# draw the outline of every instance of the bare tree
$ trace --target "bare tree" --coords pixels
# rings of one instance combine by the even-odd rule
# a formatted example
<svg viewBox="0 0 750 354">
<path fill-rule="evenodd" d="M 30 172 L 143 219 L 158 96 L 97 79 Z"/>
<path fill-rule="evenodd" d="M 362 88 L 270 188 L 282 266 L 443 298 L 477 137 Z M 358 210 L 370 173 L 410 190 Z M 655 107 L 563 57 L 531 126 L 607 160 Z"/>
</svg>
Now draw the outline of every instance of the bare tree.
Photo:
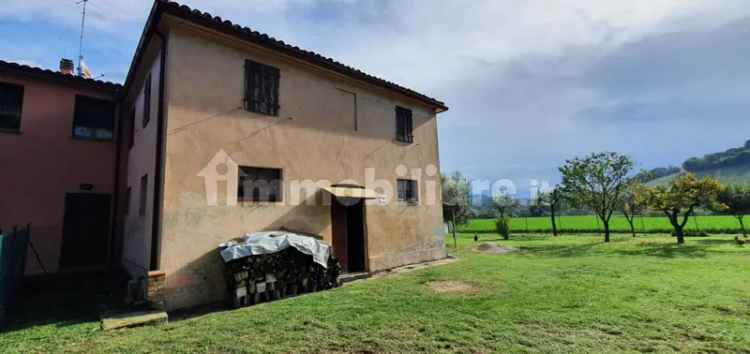
<svg viewBox="0 0 750 354">
<path fill-rule="evenodd" d="M 557 213 L 559 210 L 563 200 L 562 190 L 558 187 L 560 186 L 556 186 L 548 191 L 542 192 L 541 190 L 537 195 L 537 199 L 536 201 L 539 208 L 549 211 L 551 222 L 553 236 L 558 236 L 556 217 Z"/>
</svg>

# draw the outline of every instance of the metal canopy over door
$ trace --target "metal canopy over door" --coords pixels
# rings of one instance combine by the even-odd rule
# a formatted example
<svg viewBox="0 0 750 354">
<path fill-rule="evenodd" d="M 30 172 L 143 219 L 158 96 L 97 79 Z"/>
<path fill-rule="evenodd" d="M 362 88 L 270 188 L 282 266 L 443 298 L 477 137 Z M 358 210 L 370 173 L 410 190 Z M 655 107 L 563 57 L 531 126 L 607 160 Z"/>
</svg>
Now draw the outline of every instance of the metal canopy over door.
<svg viewBox="0 0 750 354">
<path fill-rule="evenodd" d="M 332 234 L 334 253 L 339 260 L 344 273 L 361 272 L 366 271 L 365 233 L 364 226 L 364 202 L 362 199 L 333 197 L 331 205 L 332 227 Z"/>
<path fill-rule="evenodd" d="M 108 250 L 107 246 L 110 227 L 110 216 L 111 194 L 68 193 L 65 199 L 65 206 L 62 247 L 60 261 L 61 268 L 82 267 L 101 266 L 106 264 Z"/>
</svg>

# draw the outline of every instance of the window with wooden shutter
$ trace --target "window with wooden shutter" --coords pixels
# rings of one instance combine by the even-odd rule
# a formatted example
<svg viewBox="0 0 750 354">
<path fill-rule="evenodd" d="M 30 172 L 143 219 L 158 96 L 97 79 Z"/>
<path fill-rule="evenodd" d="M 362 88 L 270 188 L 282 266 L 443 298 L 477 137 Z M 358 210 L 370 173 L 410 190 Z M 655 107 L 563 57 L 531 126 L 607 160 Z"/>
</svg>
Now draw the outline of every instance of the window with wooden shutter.
<svg viewBox="0 0 750 354">
<path fill-rule="evenodd" d="M 279 108 L 279 86 L 280 72 L 278 68 L 248 60 L 245 62 L 245 109 L 249 111 L 272 116 L 277 116 Z"/>
<path fill-rule="evenodd" d="M 0 130 L 15 132 L 20 131 L 21 125 L 21 115 L 23 102 L 24 88 L 18 85 L 6 83 L 0 83 Z"/>
<path fill-rule="evenodd" d="M 396 106 L 396 140 L 400 142 L 409 143 L 413 143 L 413 126 L 412 111 L 409 109 Z"/>
<path fill-rule="evenodd" d="M 152 78 L 150 73 L 146 78 L 144 90 L 143 111 L 143 121 L 142 126 L 145 128 L 150 121 L 151 105 Z"/>
<path fill-rule="evenodd" d="M 146 214 L 147 201 L 148 187 L 148 174 L 141 177 L 140 183 L 139 216 L 145 216 Z"/>
<path fill-rule="evenodd" d="M 134 145 L 135 138 L 135 134 L 136 114 L 135 108 L 134 105 L 131 109 L 130 113 L 129 132 L 129 147 L 131 150 Z"/>
<path fill-rule="evenodd" d="M 126 192 L 124 204 L 123 209 L 124 214 L 128 214 L 130 210 L 131 194 L 131 187 L 127 187 Z"/>
<path fill-rule="evenodd" d="M 418 186 L 416 180 L 398 179 L 397 182 L 397 197 L 398 201 L 405 202 L 412 204 L 418 204 Z"/>
</svg>

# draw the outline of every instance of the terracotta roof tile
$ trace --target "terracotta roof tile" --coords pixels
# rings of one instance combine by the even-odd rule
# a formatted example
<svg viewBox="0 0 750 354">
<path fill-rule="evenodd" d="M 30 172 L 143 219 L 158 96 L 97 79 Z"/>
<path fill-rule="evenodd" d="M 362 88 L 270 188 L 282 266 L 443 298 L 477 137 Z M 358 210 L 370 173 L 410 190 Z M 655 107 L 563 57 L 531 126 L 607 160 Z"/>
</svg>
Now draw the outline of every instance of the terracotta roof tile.
<svg viewBox="0 0 750 354">
<path fill-rule="evenodd" d="M 93 88 L 106 90 L 114 92 L 122 88 L 120 84 L 98 80 L 85 78 L 75 75 L 69 75 L 61 73 L 60 72 L 22 64 L 0 60 L 0 73 L 8 72 L 15 73 L 20 73 L 28 75 L 36 76 L 40 78 L 49 79 L 65 84 L 79 84 L 91 86 Z"/>
</svg>

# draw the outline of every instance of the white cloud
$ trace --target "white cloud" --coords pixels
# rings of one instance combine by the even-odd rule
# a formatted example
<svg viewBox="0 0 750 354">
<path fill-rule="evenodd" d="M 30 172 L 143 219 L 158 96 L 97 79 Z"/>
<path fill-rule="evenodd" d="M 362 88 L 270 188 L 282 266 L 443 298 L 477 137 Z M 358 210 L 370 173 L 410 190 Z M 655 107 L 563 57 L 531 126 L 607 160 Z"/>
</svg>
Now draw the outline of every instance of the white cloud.
<svg viewBox="0 0 750 354">
<path fill-rule="evenodd" d="M 750 9 L 744 0 L 644 0 L 622 1 L 582 0 L 486 0 L 464 1 L 405 0 L 374 2 L 363 0 L 337 0 L 321 2 L 310 0 L 183 0 L 185 4 L 262 31 L 304 47 L 310 47 L 387 78 L 428 90 L 460 76 L 480 75 L 486 63 L 505 64 L 528 55 L 561 55 L 567 48 L 597 46 L 604 51 L 655 33 L 722 24 L 747 15 Z M 89 0 L 88 29 L 132 37 L 138 34 L 153 2 L 144 0 Z M 42 18 L 74 28 L 80 24 L 80 7 L 75 0 L 6 0 L 0 11 L 0 17 L 29 21 Z M 368 22 L 360 21 L 364 16 L 376 19 Z M 307 12 L 314 8 L 320 8 L 320 12 Z"/>
<path fill-rule="evenodd" d="M 677 86 L 673 83 L 646 86 L 651 92 L 638 93 L 611 89 L 607 85 L 622 85 L 631 73 L 634 81 L 675 80 L 666 76 L 648 77 L 627 67 L 614 76 L 609 65 L 600 65 L 601 60 L 623 60 L 618 55 L 636 54 L 638 58 L 645 57 L 641 47 L 631 45 L 669 34 L 706 32 L 750 16 L 750 5 L 747 0 L 339 0 L 324 1 L 301 0 L 182 0 L 185 4 L 266 33 L 295 45 L 316 51 L 373 74 L 445 100 L 452 109 L 441 118 L 441 160 L 448 169 L 477 166 L 471 174 L 502 178 L 504 166 L 514 166 L 538 173 L 540 164 L 596 149 L 609 148 L 633 151 L 648 149 L 646 142 L 631 148 L 632 142 L 620 138 L 618 129 L 594 127 L 575 120 L 580 113 L 592 107 L 609 107 L 621 102 L 641 102 L 649 94 L 659 96 Z M 109 34 L 115 43 L 123 41 L 134 47 L 152 2 L 144 0 L 91 0 L 89 30 Z M 31 21 L 42 19 L 76 30 L 80 20 L 80 9 L 73 0 L 5 0 L 0 9 L 0 19 Z M 705 71 L 708 66 L 721 66 L 725 58 L 717 57 L 713 59 L 686 61 L 690 65 L 685 70 Z M 705 87 L 705 80 L 678 72 L 685 86 Z M 638 132 L 645 139 L 658 139 L 649 134 L 663 133 L 668 127 L 654 126 L 652 132 Z M 750 74 L 740 68 L 717 79 L 726 80 Z M 671 65 L 668 52 L 653 63 L 657 65 Z M 690 136 L 699 137 L 706 128 L 696 125 Z M 661 138 L 661 151 L 671 142 Z M 642 69 L 649 65 L 633 64 L 635 68 Z M 591 73 L 597 66 L 605 71 Z M 603 76 L 616 77 L 611 83 Z M 675 156 L 672 164 L 685 156 Z"/>
</svg>

